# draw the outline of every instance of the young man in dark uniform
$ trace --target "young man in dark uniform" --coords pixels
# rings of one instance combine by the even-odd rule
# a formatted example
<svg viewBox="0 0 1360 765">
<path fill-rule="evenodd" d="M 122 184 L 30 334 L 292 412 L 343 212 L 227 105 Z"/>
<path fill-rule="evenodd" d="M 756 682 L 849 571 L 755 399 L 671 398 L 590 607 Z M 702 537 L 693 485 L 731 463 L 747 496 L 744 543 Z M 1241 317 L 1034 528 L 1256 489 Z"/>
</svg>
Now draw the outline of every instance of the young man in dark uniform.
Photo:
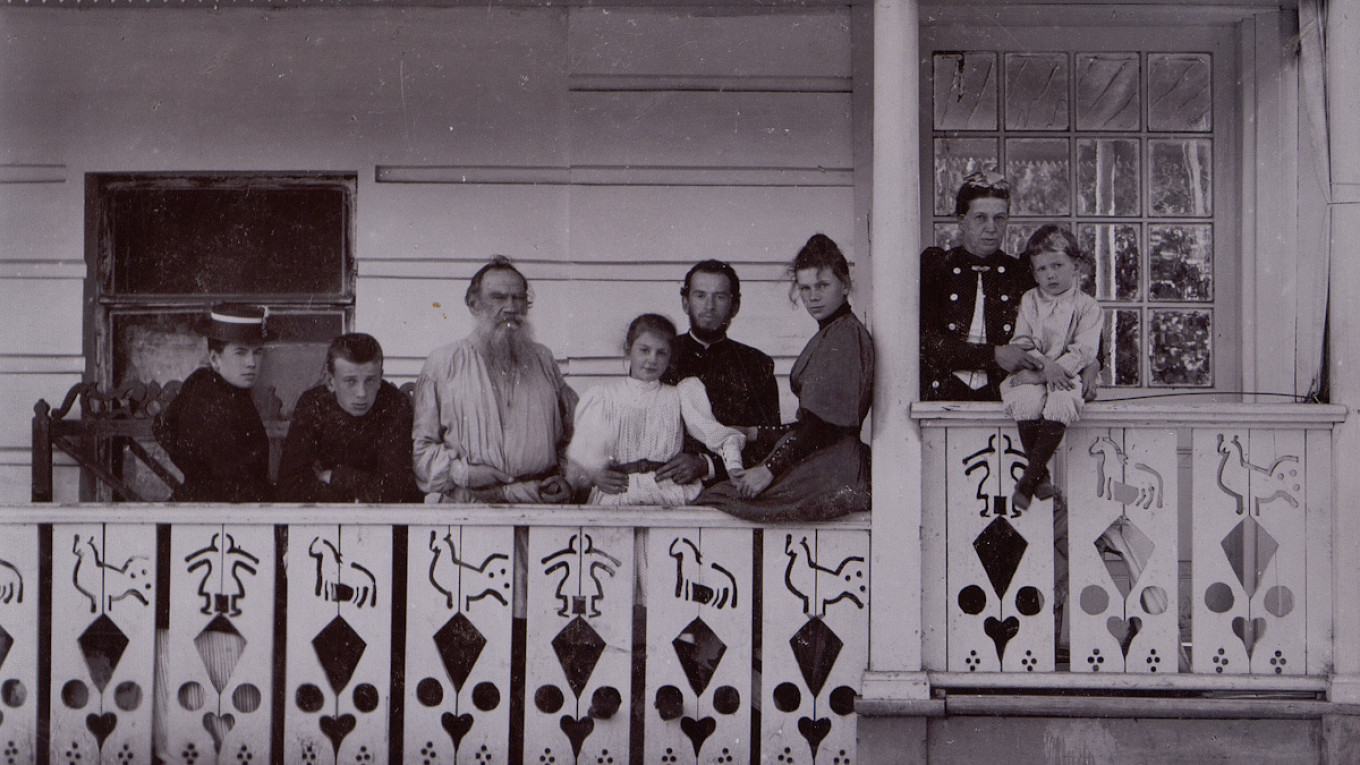
<svg viewBox="0 0 1360 765">
<path fill-rule="evenodd" d="M 202 329 L 207 338 L 209 366 L 197 370 L 186 379 L 177 396 L 153 424 L 154 436 L 183 474 L 185 480 L 171 495 L 172 502 L 259 502 L 271 500 L 272 490 L 268 479 L 269 441 L 251 393 L 262 367 L 264 344 L 270 338 L 266 328 L 266 310 L 257 306 L 219 305 L 213 307 Z"/>
<path fill-rule="evenodd" d="M 279 469 L 278 500 L 294 502 L 357 502 L 380 503 L 419 502 L 424 499 L 416 484 L 412 464 L 412 439 L 413 409 L 410 399 L 391 383 L 383 380 L 383 352 L 377 340 L 368 334 L 352 333 L 334 339 L 327 350 L 325 382 L 302 393 L 294 410 Z"/>
<path fill-rule="evenodd" d="M 707 260 L 694 265 L 687 274 L 681 290 L 682 306 L 691 322 L 689 331 L 673 340 L 671 365 L 662 382 L 673 384 L 687 377 L 697 377 L 704 383 L 716 420 L 728 426 L 776 426 L 780 424 L 779 396 L 772 359 L 761 351 L 728 338 L 726 332 L 741 306 L 740 279 L 729 264 L 716 260 Z M 670 463 L 684 463 L 676 468 L 676 480 L 700 478 L 722 479 L 727 477 L 721 459 L 708 458 L 702 446 L 687 440 L 685 451 Z M 765 455 L 744 454 L 744 462 L 749 465 Z"/>
</svg>

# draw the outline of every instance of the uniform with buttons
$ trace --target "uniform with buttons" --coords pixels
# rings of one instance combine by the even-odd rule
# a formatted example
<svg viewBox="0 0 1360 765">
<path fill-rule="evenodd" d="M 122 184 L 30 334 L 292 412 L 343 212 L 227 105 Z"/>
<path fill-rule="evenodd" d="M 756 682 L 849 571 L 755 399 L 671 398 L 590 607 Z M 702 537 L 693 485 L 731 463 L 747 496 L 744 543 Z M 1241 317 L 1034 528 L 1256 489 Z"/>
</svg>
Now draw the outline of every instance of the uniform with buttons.
<svg viewBox="0 0 1360 765">
<path fill-rule="evenodd" d="M 946 250 L 932 246 L 921 255 L 921 400 L 955 400 L 1000 401 L 999 385 L 1007 373 L 995 364 L 994 347 L 1009 342 L 1023 292 L 1035 285 L 1029 263 L 999 251 L 985 257 L 977 257 L 961 246 Z M 980 283 L 983 296 L 983 323 L 986 337 L 970 336 Z"/>
</svg>

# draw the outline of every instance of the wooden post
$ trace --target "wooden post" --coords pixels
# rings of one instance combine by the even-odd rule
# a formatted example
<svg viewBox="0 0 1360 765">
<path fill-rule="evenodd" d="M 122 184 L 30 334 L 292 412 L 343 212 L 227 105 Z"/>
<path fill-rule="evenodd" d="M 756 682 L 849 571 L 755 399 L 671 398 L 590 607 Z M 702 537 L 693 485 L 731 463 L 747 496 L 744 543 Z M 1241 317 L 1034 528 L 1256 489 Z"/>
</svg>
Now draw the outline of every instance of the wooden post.
<svg viewBox="0 0 1360 765">
<path fill-rule="evenodd" d="M 50 407 L 45 400 L 40 399 L 34 406 L 34 416 L 32 420 L 31 469 L 31 498 L 33 502 L 52 502 L 54 497 L 53 486 L 53 455 L 51 438 Z"/>
<path fill-rule="evenodd" d="M 1360 405 L 1360 304 L 1351 293 L 1360 277 L 1360 157 L 1360 126 L 1353 118 L 1360 110 L 1360 62 L 1353 54 L 1351 42 L 1360 38 L 1360 0 L 1332 0 L 1327 7 L 1326 95 L 1329 118 L 1331 177 L 1330 237 L 1331 244 L 1329 320 L 1331 401 L 1351 407 L 1350 416 L 1334 430 L 1333 461 L 1335 479 L 1333 537 L 1337 542 L 1332 563 L 1334 664 L 1329 699 L 1337 703 L 1360 704 L 1360 582 L 1354 574 L 1360 567 L 1360 511 L 1353 502 L 1360 489 L 1355 466 L 1360 463 L 1360 422 L 1354 409 Z"/>
<path fill-rule="evenodd" d="M 918 159 L 919 57 L 918 4 L 915 0 L 878 0 L 874 6 L 874 139 L 872 205 L 872 280 L 876 290 L 871 317 L 876 338 L 877 371 L 873 412 L 873 514 L 871 578 L 874 591 L 890 595 L 874 600 L 871 606 L 869 667 L 861 693 L 869 700 L 928 700 L 929 688 L 921 663 L 921 429 L 909 418 L 909 407 L 919 394 L 919 313 L 920 189 Z"/>
</svg>

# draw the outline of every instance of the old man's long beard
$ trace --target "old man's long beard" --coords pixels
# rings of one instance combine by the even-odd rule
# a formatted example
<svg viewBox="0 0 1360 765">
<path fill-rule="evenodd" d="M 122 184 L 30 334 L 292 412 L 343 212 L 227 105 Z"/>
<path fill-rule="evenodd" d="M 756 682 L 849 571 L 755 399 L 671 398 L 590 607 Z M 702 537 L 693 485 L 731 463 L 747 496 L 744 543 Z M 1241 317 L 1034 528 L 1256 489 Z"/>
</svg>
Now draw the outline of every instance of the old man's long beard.
<svg viewBox="0 0 1360 765">
<path fill-rule="evenodd" d="M 485 356 L 494 380 L 515 383 L 528 368 L 534 355 L 533 328 L 527 320 L 520 320 L 518 326 L 512 326 L 504 322 L 479 322 L 476 331 L 477 343 Z"/>
</svg>

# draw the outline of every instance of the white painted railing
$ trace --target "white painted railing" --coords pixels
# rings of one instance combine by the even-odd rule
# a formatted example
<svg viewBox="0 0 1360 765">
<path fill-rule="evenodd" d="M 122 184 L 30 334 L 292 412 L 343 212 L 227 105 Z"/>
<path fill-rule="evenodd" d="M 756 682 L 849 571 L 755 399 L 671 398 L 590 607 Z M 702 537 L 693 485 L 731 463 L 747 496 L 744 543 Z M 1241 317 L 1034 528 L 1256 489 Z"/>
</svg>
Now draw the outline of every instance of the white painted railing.
<svg viewBox="0 0 1360 765">
<path fill-rule="evenodd" d="M 995 405 L 915 404 L 911 415 L 922 424 L 924 519 L 923 658 L 933 686 L 949 688 L 1228 689 L 1324 691 L 1331 664 L 1333 512 L 1351 512 L 1332 498 L 1331 428 L 1345 417 L 1344 407 L 1317 405 L 1266 406 L 1248 405 L 1161 406 L 1096 403 L 1070 431 L 1052 467 L 1067 507 L 1065 524 L 1051 499 L 1017 512 L 1008 501 L 1025 459 L 1014 426 Z"/>
<path fill-rule="evenodd" d="M 9 762 L 147 763 L 155 751 L 169 763 L 580 762 L 850 762 L 856 757 L 855 699 L 867 660 L 869 518 L 854 518 L 812 527 L 757 527 L 709 510 L 427 506 L 417 507 L 182 506 L 126 505 L 34 506 L 0 510 L 0 740 Z"/>
</svg>

